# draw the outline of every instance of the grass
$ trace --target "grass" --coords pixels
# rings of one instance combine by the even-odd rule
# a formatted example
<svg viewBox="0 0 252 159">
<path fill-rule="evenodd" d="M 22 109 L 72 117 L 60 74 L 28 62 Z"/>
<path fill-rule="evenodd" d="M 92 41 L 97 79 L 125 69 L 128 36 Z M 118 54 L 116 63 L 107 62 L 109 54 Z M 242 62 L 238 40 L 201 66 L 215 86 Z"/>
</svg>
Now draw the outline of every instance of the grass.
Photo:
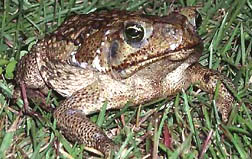
<svg viewBox="0 0 252 159">
<path fill-rule="evenodd" d="M 14 86 L 13 78 L 16 64 L 20 57 L 29 52 L 33 44 L 40 38 L 56 29 L 70 12 L 87 13 L 100 8 L 113 8 L 131 10 L 144 10 L 149 14 L 166 14 L 176 7 L 201 5 L 199 11 L 202 21 L 198 31 L 204 42 L 204 50 L 200 60 L 201 64 L 220 72 L 232 80 L 237 89 L 232 92 L 236 101 L 227 124 L 223 124 L 219 118 L 214 101 L 209 100 L 208 95 L 192 86 L 185 92 L 177 94 L 175 98 L 169 99 L 163 99 L 135 108 L 131 108 L 126 105 L 122 110 L 102 112 L 91 116 L 91 120 L 98 123 L 109 135 L 116 133 L 113 139 L 116 143 L 127 150 L 121 158 L 147 158 L 151 154 L 154 159 L 155 157 L 188 159 L 192 158 L 237 159 L 245 159 L 252 158 L 252 83 L 252 55 L 251 51 L 252 41 L 252 4 L 250 0 L 233 1 L 229 0 L 189 0 L 185 1 L 181 0 L 175 2 L 162 0 L 158 1 L 138 0 L 109 0 L 101 1 L 97 0 L 91 1 L 82 0 L 78 1 L 28 1 L 2 0 L 0 4 L 0 71 L 1 75 L 0 86 L 0 158 L 57 158 L 85 158 L 91 154 L 84 150 L 83 145 L 71 145 L 60 133 L 56 128 L 56 124 L 51 114 L 44 111 L 35 105 L 34 110 L 42 116 L 36 119 L 29 116 L 21 116 L 22 101 L 15 102 L 11 99 Z M 56 96 L 49 96 L 47 100 L 57 107 L 59 100 Z M 116 154 L 114 158 L 120 158 L 120 154 Z"/>
</svg>

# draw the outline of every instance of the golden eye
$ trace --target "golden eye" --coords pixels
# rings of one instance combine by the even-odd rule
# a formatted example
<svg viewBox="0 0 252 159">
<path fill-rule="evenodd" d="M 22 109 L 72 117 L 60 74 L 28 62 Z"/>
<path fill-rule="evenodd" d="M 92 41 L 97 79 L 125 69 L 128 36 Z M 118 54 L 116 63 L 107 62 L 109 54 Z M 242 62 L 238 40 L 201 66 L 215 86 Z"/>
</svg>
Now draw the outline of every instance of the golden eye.
<svg viewBox="0 0 252 159">
<path fill-rule="evenodd" d="M 144 29 L 140 24 L 132 23 L 128 23 L 125 27 L 124 33 L 125 35 L 126 41 L 129 43 L 134 43 L 142 41 L 142 40 L 144 37 Z"/>
</svg>

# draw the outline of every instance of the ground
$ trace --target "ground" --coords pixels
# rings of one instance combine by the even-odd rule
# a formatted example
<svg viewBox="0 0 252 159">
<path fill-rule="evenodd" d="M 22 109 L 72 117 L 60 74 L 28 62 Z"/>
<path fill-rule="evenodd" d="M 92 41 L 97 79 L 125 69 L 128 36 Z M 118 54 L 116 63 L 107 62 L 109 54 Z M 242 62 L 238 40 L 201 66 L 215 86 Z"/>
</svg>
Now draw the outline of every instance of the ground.
<svg viewBox="0 0 252 159">
<path fill-rule="evenodd" d="M 187 90 L 170 99 L 161 99 L 140 107 L 130 108 L 126 105 L 124 109 L 98 113 L 89 117 L 111 136 L 116 144 L 122 145 L 121 150 L 127 148 L 126 152 L 116 154 L 113 158 L 178 158 L 182 159 L 199 158 L 210 158 L 219 159 L 230 158 L 235 159 L 239 158 L 244 159 L 251 158 L 252 154 L 252 76 L 252 55 L 251 51 L 252 41 L 252 0 L 242 0 L 238 1 L 226 0 L 185 0 L 173 1 L 161 0 L 157 1 L 143 0 L 96 0 L 90 1 L 86 0 L 70 1 L 26 1 L 2 0 L 0 4 L 0 71 L 0 158 L 78 158 L 86 158 L 94 153 L 84 150 L 84 146 L 70 143 L 62 137 L 57 129 L 51 114 L 41 109 L 35 104 L 30 101 L 29 105 L 36 113 L 36 117 L 22 114 L 22 99 L 16 102 L 12 99 L 13 89 L 15 84 L 13 80 L 16 64 L 20 57 L 27 53 L 36 42 L 40 38 L 56 29 L 70 12 L 85 13 L 104 8 L 111 8 L 123 9 L 132 11 L 136 10 L 151 14 L 163 15 L 167 14 L 177 7 L 198 6 L 201 22 L 197 30 L 204 42 L 204 50 L 199 62 L 205 66 L 217 70 L 232 80 L 237 89 L 231 90 L 236 102 L 233 107 L 228 123 L 224 124 L 220 119 L 216 109 L 215 102 L 204 92 L 192 86 Z M 52 92 L 47 96 L 47 101 L 54 106 L 58 106 L 61 99 Z"/>
</svg>

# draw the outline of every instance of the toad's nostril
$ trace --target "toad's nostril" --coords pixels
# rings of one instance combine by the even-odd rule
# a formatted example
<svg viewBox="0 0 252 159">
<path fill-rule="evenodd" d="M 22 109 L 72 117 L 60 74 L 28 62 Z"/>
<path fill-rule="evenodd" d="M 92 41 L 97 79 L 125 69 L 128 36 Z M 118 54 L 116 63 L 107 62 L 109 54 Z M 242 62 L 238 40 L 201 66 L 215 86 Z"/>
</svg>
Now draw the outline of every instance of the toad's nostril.
<svg viewBox="0 0 252 159">
<path fill-rule="evenodd" d="M 174 35 L 172 36 L 176 35 L 176 30 L 172 27 L 166 27 L 163 29 L 163 33 L 170 35 Z"/>
<path fill-rule="evenodd" d="M 167 26 L 162 29 L 162 33 L 164 37 L 173 37 L 177 36 L 177 30 L 172 26 Z"/>
</svg>

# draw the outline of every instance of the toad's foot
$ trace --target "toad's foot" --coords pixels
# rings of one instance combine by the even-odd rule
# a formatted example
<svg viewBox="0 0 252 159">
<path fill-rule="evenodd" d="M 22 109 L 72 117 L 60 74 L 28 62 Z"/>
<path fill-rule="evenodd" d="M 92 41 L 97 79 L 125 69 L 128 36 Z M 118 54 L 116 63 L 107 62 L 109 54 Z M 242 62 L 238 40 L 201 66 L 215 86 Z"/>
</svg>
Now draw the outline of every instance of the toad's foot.
<svg viewBox="0 0 252 159">
<path fill-rule="evenodd" d="M 226 78 L 221 74 L 220 73 L 202 66 L 198 63 L 195 64 L 190 66 L 188 70 L 191 75 L 191 82 L 194 83 L 201 89 L 212 94 L 216 91 L 216 87 L 218 82 L 220 82 L 220 86 L 218 91 L 217 105 L 219 110 L 222 115 L 222 119 L 225 123 L 226 122 L 228 121 L 228 117 L 231 110 L 234 99 L 234 98 L 231 93 L 227 88 L 226 85 L 228 85 L 232 88 L 234 88 L 234 86 L 231 81 Z"/>
<path fill-rule="evenodd" d="M 95 89 L 93 89 L 93 85 L 84 89 L 81 89 L 61 103 L 61 105 L 56 109 L 54 113 L 54 117 L 57 121 L 57 126 L 68 139 L 79 144 L 83 144 L 88 147 L 94 148 L 102 152 L 105 156 L 107 158 L 113 150 L 117 151 L 117 148 L 111 139 L 109 139 L 105 133 L 95 124 L 90 121 L 86 116 L 87 114 L 86 112 L 89 108 L 89 106 L 98 102 L 94 99 L 98 99 L 96 97 L 100 92 Z"/>
<path fill-rule="evenodd" d="M 109 139 L 105 133 L 96 125 L 89 120 L 85 115 L 84 113 L 79 110 L 71 109 L 66 110 L 61 109 L 57 109 L 54 114 L 54 117 L 59 121 L 57 124 L 60 129 L 65 136 L 66 137 L 70 140 L 74 142 L 76 142 L 80 144 L 83 144 L 88 147 L 94 148 L 102 152 L 106 157 L 106 158 L 110 155 L 111 151 L 111 150 L 115 150 L 115 146 L 111 139 Z"/>
</svg>

